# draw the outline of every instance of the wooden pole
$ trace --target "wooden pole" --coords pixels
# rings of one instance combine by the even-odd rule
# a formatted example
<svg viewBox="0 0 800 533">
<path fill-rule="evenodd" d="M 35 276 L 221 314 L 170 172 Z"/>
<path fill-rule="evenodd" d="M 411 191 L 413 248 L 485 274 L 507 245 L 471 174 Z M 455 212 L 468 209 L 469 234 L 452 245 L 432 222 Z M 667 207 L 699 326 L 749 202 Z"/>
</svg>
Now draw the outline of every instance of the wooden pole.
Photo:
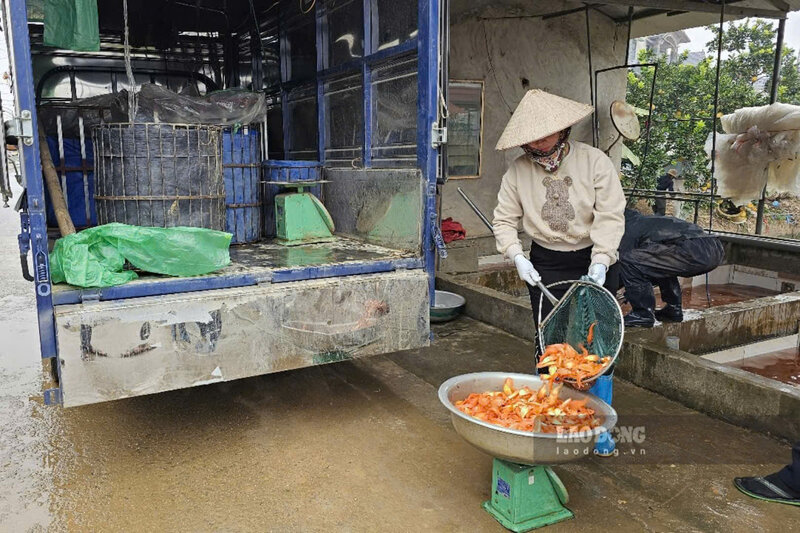
<svg viewBox="0 0 800 533">
<path fill-rule="evenodd" d="M 42 168 L 45 181 L 61 235 L 64 236 L 76 233 L 76 231 L 67 207 L 59 181 L 58 175 L 54 165 L 47 141 L 45 133 L 40 122 L 38 128 L 39 144 Z"/>
</svg>

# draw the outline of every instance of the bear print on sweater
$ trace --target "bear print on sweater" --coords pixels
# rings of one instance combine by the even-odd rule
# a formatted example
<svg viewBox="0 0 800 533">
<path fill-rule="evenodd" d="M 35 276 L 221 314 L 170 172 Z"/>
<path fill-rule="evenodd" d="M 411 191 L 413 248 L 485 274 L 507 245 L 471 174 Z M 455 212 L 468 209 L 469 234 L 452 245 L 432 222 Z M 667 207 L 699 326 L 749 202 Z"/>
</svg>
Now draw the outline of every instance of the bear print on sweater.
<svg viewBox="0 0 800 533">
<path fill-rule="evenodd" d="M 548 176 L 542 181 L 546 188 L 546 200 L 543 206 L 541 215 L 543 220 L 547 222 L 550 228 L 554 231 L 567 234 L 569 221 L 574 220 L 575 216 L 575 210 L 569 202 L 569 188 L 572 184 L 572 180 L 568 175 L 562 179 L 555 179 Z"/>
</svg>

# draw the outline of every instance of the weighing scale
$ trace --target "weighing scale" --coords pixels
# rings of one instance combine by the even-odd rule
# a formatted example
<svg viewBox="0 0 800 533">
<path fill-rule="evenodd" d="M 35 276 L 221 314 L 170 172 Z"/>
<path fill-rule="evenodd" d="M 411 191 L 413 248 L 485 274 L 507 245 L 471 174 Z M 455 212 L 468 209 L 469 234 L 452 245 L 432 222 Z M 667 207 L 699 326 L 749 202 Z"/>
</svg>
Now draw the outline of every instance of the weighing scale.
<svg viewBox="0 0 800 533">
<path fill-rule="evenodd" d="M 537 391 L 544 383 L 538 376 L 500 372 L 481 372 L 452 377 L 439 387 L 439 399 L 451 413 L 451 420 L 457 433 L 473 446 L 494 457 L 493 466 L 491 497 L 482 507 L 507 529 L 520 533 L 572 518 L 574 514 L 564 506 L 568 503 L 568 493 L 562 482 L 549 465 L 570 462 L 588 455 L 594 448 L 594 443 L 598 436 L 609 431 L 617 424 L 617 414 L 612 407 L 593 395 L 565 387 L 561 391 L 561 397 L 586 401 L 586 406 L 594 410 L 601 427 L 567 436 L 545 433 L 535 433 L 509 429 L 481 421 L 462 412 L 454 406 L 454 402 L 465 398 L 470 394 L 502 389 L 505 379 L 510 377 L 518 388 L 525 386 Z"/>
<path fill-rule="evenodd" d="M 325 179 L 316 181 L 269 181 L 268 184 L 294 190 L 277 194 L 275 200 L 276 242 L 288 246 L 333 241 L 334 223 L 328 211 L 319 199 L 310 192 L 303 189 L 329 182 Z"/>
</svg>

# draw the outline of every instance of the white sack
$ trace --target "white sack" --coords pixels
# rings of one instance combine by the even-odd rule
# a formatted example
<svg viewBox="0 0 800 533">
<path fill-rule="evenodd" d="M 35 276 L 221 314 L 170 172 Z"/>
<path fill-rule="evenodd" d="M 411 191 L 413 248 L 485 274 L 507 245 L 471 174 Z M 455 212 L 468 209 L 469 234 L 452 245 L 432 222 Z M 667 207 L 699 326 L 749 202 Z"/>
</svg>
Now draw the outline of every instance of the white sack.
<svg viewBox="0 0 800 533">
<path fill-rule="evenodd" d="M 800 106 L 777 103 L 768 106 L 743 108 L 722 117 L 721 121 L 725 134 L 717 134 L 716 166 L 715 170 L 719 196 L 729 198 L 738 206 L 760 198 L 765 183 L 771 192 L 800 194 L 800 185 L 798 178 L 800 174 Z M 712 135 L 708 136 L 705 149 L 710 158 L 712 144 Z"/>
</svg>

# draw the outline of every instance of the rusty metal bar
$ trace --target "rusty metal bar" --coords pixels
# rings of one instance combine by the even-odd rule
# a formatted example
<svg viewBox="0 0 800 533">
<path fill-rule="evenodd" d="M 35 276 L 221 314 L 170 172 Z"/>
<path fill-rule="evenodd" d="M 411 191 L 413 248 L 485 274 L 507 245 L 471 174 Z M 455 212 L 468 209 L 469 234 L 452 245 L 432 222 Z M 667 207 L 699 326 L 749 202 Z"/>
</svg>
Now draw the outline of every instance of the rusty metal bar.
<svg viewBox="0 0 800 533">
<path fill-rule="evenodd" d="M 777 102 L 778 88 L 780 80 L 780 74 L 781 62 L 785 33 L 786 19 L 781 19 L 779 22 L 774 59 L 772 78 L 769 103 L 771 104 Z M 760 235 L 763 231 L 763 222 L 766 192 L 767 192 L 766 182 L 757 205 L 757 211 L 755 233 Z"/>
</svg>

